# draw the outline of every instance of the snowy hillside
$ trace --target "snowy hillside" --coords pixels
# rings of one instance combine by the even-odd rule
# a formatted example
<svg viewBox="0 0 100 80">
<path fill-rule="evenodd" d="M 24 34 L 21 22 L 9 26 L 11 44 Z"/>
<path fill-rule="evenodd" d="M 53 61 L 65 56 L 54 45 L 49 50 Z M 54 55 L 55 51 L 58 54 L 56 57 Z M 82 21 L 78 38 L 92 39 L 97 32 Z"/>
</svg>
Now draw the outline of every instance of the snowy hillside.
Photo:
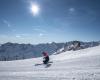
<svg viewBox="0 0 100 80">
<path fill-rule="evenodd" d="M 89 48 L 75 51 L 69 51 L 59 54 L 55 55 L 51 55 L 50 58 L 52 62 L 53 60 L 53 62 L 51 66 L 47 68 L 45 68 L 45 65 L 34 66 L 35 64 L 40 63 L 41 63 L 42 59 L 41 57 L 39 58 L 30 59 L 14 61 L 1 61 L 0 64 L 0 80 L 100 80 L 100 46 L 96 46 L 96 47 Z"/>
</svg>

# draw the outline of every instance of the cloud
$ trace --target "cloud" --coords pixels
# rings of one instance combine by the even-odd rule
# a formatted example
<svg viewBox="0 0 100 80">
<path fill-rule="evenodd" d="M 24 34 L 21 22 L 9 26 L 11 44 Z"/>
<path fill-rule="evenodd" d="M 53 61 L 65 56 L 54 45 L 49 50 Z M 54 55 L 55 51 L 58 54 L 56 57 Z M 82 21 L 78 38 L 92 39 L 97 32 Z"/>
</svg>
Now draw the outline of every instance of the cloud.
<svg viewBox="0 0 100 80">
<path fill-rule="evenodd" d="M 75 10 L 75 8 L 69 8 L 69 10 L 70 12 L 74 12 Z"/>
<path fill-rule="evenodd" d="M 45 35 L 42 33 L 39 34 L 40 38 L 41 37 Z"/>
<path fill-rule="evenodd" d="M 42 29 L 35 28 L 34 30 L 33 28 L 34 31 L 41 32 L 45 33 L 46 31 Z"/>
<path fill-rule="evenodd" d="M 15 29 L 16 26 L 15 25 L 10 23 L 8 20 L 4 19 L 2 20 L 3 24 L 5 24 L 8 29 L 9 27 L 10 32 L 14 32 L 13 33 L 17 32 L 16 27 Z"/>
<path fill-rule="evenodd" d="M 47 37 L 48 34 L 43 33 L 39 33 L 38 36 L 39 37 Z"/>
<path fill-rule="evenodd" d="M 36 29 L 32 29 L 37 32 L 39 37 L 42 37 L 48 34 L 47 33 L 45 30 L 37 28 L 34 28 Z"/>
<path fill-rule="evenodd" d="M 16 38 L 21 38 L 21 35 L 16 35 Z"/>
<path fill-rule="evenodd" d="M 3 20 L 3 23 L 7 25 L 7 27 L 11 27 L 11 25 L 7 20 Z"/>
<path fill-rule="evenodd" d="M 17 38 L 21 38 L 28 37 L 30 35 L 28 34 L 15 34 L 16 39 Z"/>
</svg>

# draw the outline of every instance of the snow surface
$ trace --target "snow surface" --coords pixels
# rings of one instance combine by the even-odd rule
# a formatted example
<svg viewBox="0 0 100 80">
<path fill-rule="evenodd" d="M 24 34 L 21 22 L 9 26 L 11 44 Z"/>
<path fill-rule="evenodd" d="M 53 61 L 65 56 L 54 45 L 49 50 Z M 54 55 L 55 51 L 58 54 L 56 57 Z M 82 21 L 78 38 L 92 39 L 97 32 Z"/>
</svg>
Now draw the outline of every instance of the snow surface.
<svg viewBox="0 0 100 80">
<path fill-rule="evenodd" d="M 24 60 L 10 61 L 0 61 L 0 80 L 100 80 L 100 46 L 96 46 L 98 47 L 94 47 L 81 50 L 75 51 L 69 51 L 59 54 L 50 56 L 51 61 L 53 61 L 52 65 L 50 67 L 46 68 L 45 69 L 45 65 L 33 66 L 38 63 L 42 63 L 42 58 L 40 57 L 41 58 L 28 59 Z"/>
</svg>

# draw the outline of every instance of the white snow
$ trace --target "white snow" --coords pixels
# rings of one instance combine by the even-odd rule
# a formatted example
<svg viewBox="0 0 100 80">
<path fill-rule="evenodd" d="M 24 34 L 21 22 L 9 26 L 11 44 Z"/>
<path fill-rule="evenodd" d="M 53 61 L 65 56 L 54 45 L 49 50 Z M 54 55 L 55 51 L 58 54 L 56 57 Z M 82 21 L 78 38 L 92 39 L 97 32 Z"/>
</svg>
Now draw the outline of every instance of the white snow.
<svg viewBox="0 0 100 80">
<path fill-rule="evenodd" d="M 96 46 L 98 47 L 94 47 L 81 50 L 73 51 L 69 51 L 56 55 L 54 55 L 50 56 L 51 61 L 53 61 L 53 62 L 51 66 L 47 68 L 45 68 L 45 65 L 35 66 L 33 66 L 37 63 L 42 63 L 42 58 L 40 57 L 41 58 L 28 59 L 24 60 L 10 61 L 0 61 L 0 80 L 100 80 L 100 46 Z"/>
</svg>

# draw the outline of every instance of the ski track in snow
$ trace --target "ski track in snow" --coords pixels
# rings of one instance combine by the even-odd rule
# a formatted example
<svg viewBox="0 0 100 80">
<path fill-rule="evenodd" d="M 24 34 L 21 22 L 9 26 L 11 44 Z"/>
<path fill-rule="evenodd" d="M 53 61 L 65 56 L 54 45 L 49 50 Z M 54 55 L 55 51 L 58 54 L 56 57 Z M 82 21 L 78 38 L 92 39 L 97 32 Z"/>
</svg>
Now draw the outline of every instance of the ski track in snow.
<svg viewBox="0 0 100 80">
<path fill-rule="evenodd" d="M 100 80 L 100 46 L 98 46 L 96 47 L 91 48 L 75 51 L 71 51 L 65 52 L 61 54 L 55 55 L 50 56 L 50 57 L 53 62 L 51 66 L 47 68 L 45 68 L 45 65 L 34 66 L 35 64 L 40 63 L 41 63 L 42 59 L 43 58 L 28 59 L 24 60 L 12 61 L 0 61 L 0 80 Z"/>
</svg>

